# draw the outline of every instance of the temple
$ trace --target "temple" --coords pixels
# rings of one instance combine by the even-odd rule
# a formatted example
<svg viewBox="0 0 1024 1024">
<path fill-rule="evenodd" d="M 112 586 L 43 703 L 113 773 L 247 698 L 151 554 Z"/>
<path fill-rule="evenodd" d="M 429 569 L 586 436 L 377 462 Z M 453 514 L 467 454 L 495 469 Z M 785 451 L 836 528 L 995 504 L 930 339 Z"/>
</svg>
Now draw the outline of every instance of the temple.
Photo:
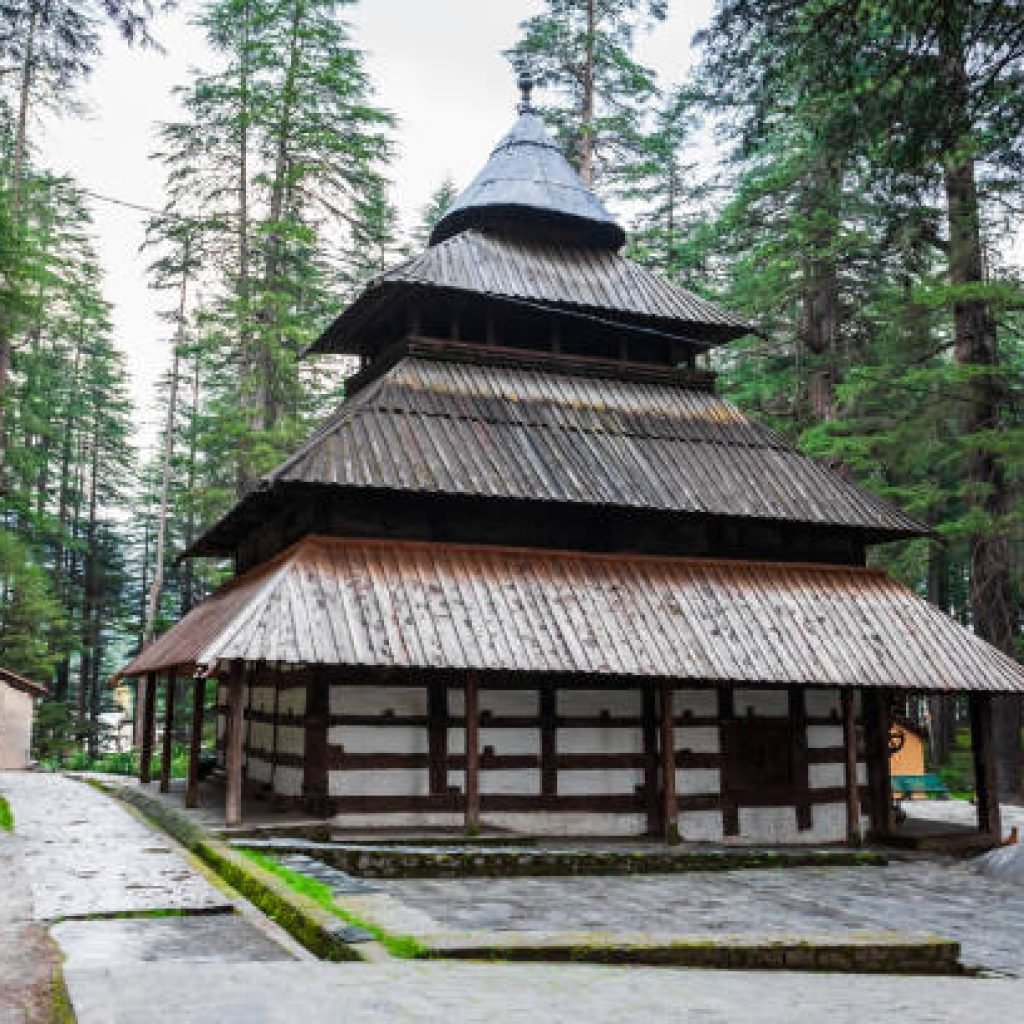
<svg viewBox="0 0 1024 1024">
<path fill-rule="evenodd" d="M 992 694 L 1024 691 L 1024 669 L 879 570 L 865 567 L 871 545 L 923 536 L 928 528 L 800 452 L 719 397 L 701 354 L 752 331 L 751 324 L 623 257 L 624 231 L 568 164 L 531 109 L 527 88 L 515 125 L 435 228 L 426 251 L 374 278 L 309 350 L 358 356 L 360 366 L 333 416 L 185 553 L 234 559 L 237 576 L 134 659 L 121 674 L 142 679 L 143 777 L 148 779 L 158 681 L 195 678 L 188 802 L 196 802 L 203 678 L 219 680 L 217 715 L 229 824 L 239 821 L 243 787 L 330 817 L 338 827 L 421 826 L 543 835 L 639 836 L 735 843 L 855 842 L 893 830 L 888 751 L 893 696 L 937 691 L 969 694 L 977 772 L 979 830 L 1000 837 L 990 725 Z"/>
</svg>

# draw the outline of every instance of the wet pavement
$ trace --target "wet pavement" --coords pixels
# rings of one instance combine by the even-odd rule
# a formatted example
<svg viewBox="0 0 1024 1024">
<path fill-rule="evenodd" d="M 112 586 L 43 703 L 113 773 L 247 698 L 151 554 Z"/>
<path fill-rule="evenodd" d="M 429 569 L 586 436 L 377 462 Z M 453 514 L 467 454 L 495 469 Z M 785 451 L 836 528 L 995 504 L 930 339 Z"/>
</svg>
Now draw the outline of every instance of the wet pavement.
<svg viewBox="0 0 1024 1024">
<path fill-rule="evenodd" d="M 36 919 L 51 920 L 102 913 L 166 909 L 205 909 L 225 906 L 226 896 L 188 865 L 163 835 L 155 832 L 113 800 L 89 786 L 56 774 L 0 773 L 0 789 L 12 805 L 18 837 L 23 844 L 23 863 L 31 888 Z"/>
<path fill-rule="evenodd" d="M 77 782 L 57 777 L 0 775 L 0 790 L 12 800 L 17 834 L 0 843 L 0 1024 L 40 1024 L 14 1003 L 25 970 L 34 965 L 48 981 L 46 921 L 66 957 L 64 973 L 79 1024 L 289 1024 L 442 1022 L 456 1024 L 511 1022 L 614 1024 L 635 1020 L 722 1022 L 870 1022 L 896 1015 L 901 1022 L 1019 1020 L 1024 1006 L 1024 983 L 1015 979 L 935 978 L 607 967 L 574 964 L 320 963 L 294 948 L 276 927 L 213 885 L 174 843 L 129 814 L 121 804 Z M 899 914 L 903 930 L 943 916 L 947 935 L 973 928 L 971 942 L 986 940 L 988 955 L 1021 961 L 1021 890 L 934 860 L 886 868 L 762 870 L 705 876 L 392 882 L 372 881 L 381 891 L 346 898 L 392 904 L 396 930 L 418 931 L 433 922 L 471 921 L 491 929 L 594 924 L 646 931 L 671 918 L 671 931 L 727 929 L 739 919 L 762 926 L 828 921 L 839 930 L 869 917 L 871 927 L 882 927 Z M 183 911 L 190 915 L 96 919 L 95 914 Z M 227 906 L 242 907 L 241 913 L 208 913 Z"/>
<path fill-rule="evenodd" d="M 52 927 L 52 935 L 66 953 L 66 967 L 103 967 L 112 963 L 144 962 L 218 963 L 227 964 L 276 961 L 290 958 L 275 941 L 232 912 L 226 915 L 69 921 L 62 922 Z"/>
<path fill-rule="evenodd" d="M 1024 983 L 999 980 L 603 967 L 579 965 L 424 963 L 383 964 L 148 965 L 141 971 L 118 971 L 105 978 L 97 972 L 67 972 L 79 1024 L 296 1024 L 535 1024 L 622 1024 L 639 1021 L 714 1024 L 875 1024 L 880 1021 L 962 1023 L 984 1021 L 1019 1022 L 1024 1001 Z"/>
<path fill-rule="evenodd" d="M 55 964 L 62 960 L 64 969 L 109 979 L 133 963 L 231 964 L 312 959 L 272 923 L 210 882 L 172 840 L 150 828 L 115 801 L 84 784 L 60 776 L 28 773 L 0 773 L 0 791 L 11 804 L 15 821 L 15 834 L 0 833 L 0 1024 L 43 1024 L 49 1022 Z"/>
<path fill-rule="evenodd" d="M 437 930 L 478 930 L 654 932 L 684 936 L 689 934 L 830 935 L 877 929 L 938 934 L 961 941 L 965 963 L 1024 976 L 1024 890 L 1018 885 L 986 878 L 957 862 L 919 857 L 882 867 L 766 869 L 625 877 L 532 878 L 374 881 L 381 890 L 437 921 Z"/>
</svg>

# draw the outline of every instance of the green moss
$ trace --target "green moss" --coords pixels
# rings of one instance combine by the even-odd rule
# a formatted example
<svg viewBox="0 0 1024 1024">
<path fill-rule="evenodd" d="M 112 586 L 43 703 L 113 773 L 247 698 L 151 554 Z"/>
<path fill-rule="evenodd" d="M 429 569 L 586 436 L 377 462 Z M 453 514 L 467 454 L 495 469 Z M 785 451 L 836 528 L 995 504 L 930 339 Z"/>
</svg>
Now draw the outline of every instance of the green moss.
<svg viewBox="0 0 1024 1024">
<path fill-rule="evenodd" d="M 9 832 L 13 832 L 14 824 L 13 813 L 6 799 L 0 796 L 0 830 Z"/>
<path fill-rule="evenodd" d="M 390 933 L 335 903 L 330 888 L 325 884 L 309 878 L 282 865 L 271 857 L 246 849 L 244 855 L 265 870 L 277 876 L 295 891 L 305 896 L 345 922 L 369 933 L 397 958 L 410 959 L 422 957 L 427 949 L 412 936 Z"/>
<path fill-rule="evenodd" d="M 60 965 L 58 964 L 54 969 L 53 979 L 51 983 L 51 993 L 49 1019 L 49 1024 L 75 1024 L 76 1018 Z"/>
</svg>

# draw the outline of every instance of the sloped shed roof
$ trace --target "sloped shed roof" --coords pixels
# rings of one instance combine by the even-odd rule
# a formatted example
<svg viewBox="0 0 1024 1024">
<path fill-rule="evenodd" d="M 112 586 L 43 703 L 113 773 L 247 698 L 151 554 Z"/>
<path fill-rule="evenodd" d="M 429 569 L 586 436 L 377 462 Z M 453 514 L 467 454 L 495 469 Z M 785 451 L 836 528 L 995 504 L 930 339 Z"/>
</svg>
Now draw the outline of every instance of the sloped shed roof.
<svg viewBox="0 0 1024 1024">
<path fill-rule="evenodd" d="M 278 557 L 218 591 L 126 667 L 123 676 L 186 666 L 208 673 L 229 662 L 264 662 L 285 666 L 323 665 L 581 674 L 773 685 L 810 685 L 958 691 L 1024 691 L 1024 669 L 881 571 L 861 568 L 626 555 L 601 555 L 462 545 L 307 537 Z"/>
<path fill-rule="evenodd" d="M 0 684 L 4 684 L 35 697 L 42 697 L 47 695 L 48 691 L 47 687 L 26 678 L 9 670 L 0 667 Z"/>
</svg>

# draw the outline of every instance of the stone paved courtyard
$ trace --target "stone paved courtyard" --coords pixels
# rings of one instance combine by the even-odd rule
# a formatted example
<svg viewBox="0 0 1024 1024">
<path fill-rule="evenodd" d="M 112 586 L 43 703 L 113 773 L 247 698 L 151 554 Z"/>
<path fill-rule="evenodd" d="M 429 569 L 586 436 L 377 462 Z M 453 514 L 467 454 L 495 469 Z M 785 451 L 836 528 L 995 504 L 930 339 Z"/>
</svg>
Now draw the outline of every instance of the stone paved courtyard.
<svg viewBox="0 0 1024 1024">
<path fill-rule="evenodd" d="M 1017 1021 L 1022 1017 L 1024 982 L 1014 979 L 875 976 L 609 967 L 568 964 L 433 963 L 331 964 L 316 962 L 267 921 L 218 888 L 166 837 L 153 831 L 110 798 L 62 777 L 0 774 L 0 790 L 11 799 L 17 824 L 14 837 L 0 835 L 0 913 L 18 912 L 18 927 L 0 927 L 0 1020 L 5 1024 L 34 1024 L 14 985 L 28 964 L 47 966 L 46 922 L 65 957 L 64 974 L 79 1024 L 293 1024 L 334 1024 L 515 1022 L 613 1024 L 639 1020 L 704 1022 L 870 1022 L 896 1015 L 901 1022 Z M 1020 890 L 932 860 L 882 869 L 796 869 L 693 876 L 396 883 L 379 883 L 413 916 L 485 928 L 586 927 L 704 931 L 793 928 L 838 929 L 896 924 L 930 927 L 942 915 L 945 933 L 961 933 L 969 951 L 1005 965 L 1021 966 L 1024 911 Z M 191 912 L 241 906 L 243 911 L 226 915 L 95 920 L 91 914 L 162 908 Z M 23 936 L 34 936 L 42 945 L 25 948 Z M 893 919 L 893 906 L 908 916 Z"/>
<path fill-rule="evenodd" d="M 815 934 L 877 929 L 938 933 L 962 942 L 964 962 L 1024 976 L 1024 894 L 1018 886 L 986 879 L 960 864 L 932 859 L 896 861 L 887 867 L 765 869 L 661 876 L 374 881 L 375 885 L 453 930 L 643 931 L 678 934 L 710 933 Z"/>
</svg>

